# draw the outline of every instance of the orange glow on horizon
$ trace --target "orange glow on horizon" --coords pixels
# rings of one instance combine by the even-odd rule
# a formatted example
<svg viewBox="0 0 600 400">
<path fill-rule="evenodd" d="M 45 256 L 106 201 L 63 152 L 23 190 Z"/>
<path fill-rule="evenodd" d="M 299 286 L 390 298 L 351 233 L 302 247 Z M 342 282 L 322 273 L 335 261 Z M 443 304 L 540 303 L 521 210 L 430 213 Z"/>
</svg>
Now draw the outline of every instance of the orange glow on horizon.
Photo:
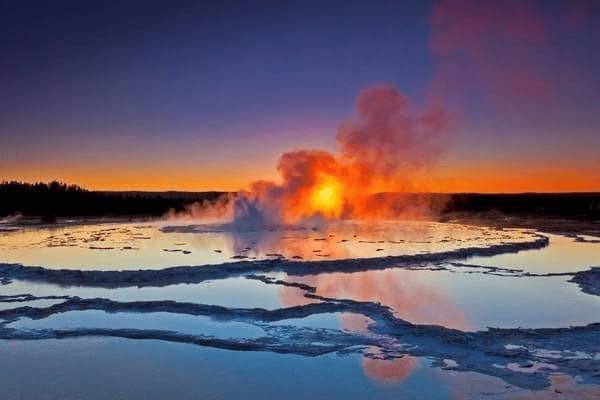
<svg viewBox="0 0 600 400">
<path fill-rule="evenodd" d="M 232 168 L 203 168 L 193 169 L 189 167 L 181 168 L 171 165 L 141 168 L 127 165 L 120 166 L 100 167 L 83 166 L 77 167 L 56 167 L 39 165 L 27 167 L 0 168 L 0 180 L 13 180 L 29 182 L 48 182 L 54 180 L 77 184 L 90 190 L 125 191 L 131 190 L 150 191 L 167 191 L 171 190 L 188 191 L 237 191 L 247 189 L 250 183 L 260 177 L 277 180 L 275 173 L 260 167 L 250 165 L 243 171 Z M 535 167 L 516 165 L 511 166 L 508 161 L 500 163 L 489 163 L 485 165 L 448 165 L 414 176 L 410 186 L 393 188 L 397 191 L 410 192 L 432 192 L 445 193 L 468 192 L 491 193 L 554 192 L 600 192 L 600 164 L 587 166 L 561 165 Z M 386 186 L 376 186 L 371 191 L 375 193 L 386 191 Z M 339 195 L 340 191 L 336 187 L 335 192 Z"/>
</svg>

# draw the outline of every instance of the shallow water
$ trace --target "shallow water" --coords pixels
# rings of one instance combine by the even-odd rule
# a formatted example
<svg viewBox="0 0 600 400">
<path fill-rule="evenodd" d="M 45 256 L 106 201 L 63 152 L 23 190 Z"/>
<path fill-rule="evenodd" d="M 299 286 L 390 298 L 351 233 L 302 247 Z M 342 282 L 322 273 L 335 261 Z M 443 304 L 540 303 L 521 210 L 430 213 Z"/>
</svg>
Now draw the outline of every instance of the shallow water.
<svg viewBox="0 0 600 400">
<path fill-rule="evenodd" d="M 0 346 L 0 367 L 5 372 L 0 375 L 0 392 L 6 400 L 19 398 L 60 399 L 68 400 L 78 398 L 95 399 L 136 398 L 150 399 L 247 398 L 327 399 L 334 398 L 362 399 L 367 398 L 382 399 L 415 398 L 422 396 L 434 399 L 450 399 L 452 394 L 440 372 L 428 368 L 427 360 L 407 359 L 401 364 L 379 369 L 368 366 L 364 371 L 360 358 L 352 357 L 323 356 L 318 358 L 251 352 L 241 353 L 153 341 L 132 341 L 99 339 L 35 342 L 14 342 L 9 346 Z M 22 364 L 23 368 L 10 368 L 15 364 Z M 18 383 L 30 380 L 27 386 Z M 381 376 L 382 382 L 371 378 Z"/>
<path fill-rule="evenodd" d="M 599 392 L 597 387 L 576 384 L 568 377 L 556 375 L 550 388 L 540 391 L 532 391 L 508 385 L 499 379 L 475 373 L 466 373 L 432 367 L 430 361 L 424 358 L 407 357 L 391 361 L 379 360 L 367 363 L 358 356 L 335 356 L 307 357 L 255 352 L 236 352 L 155 341 L 128 341 L 120 339 L 68 339 L 33 342 L 16 341 L 0 347 L 0 394 L 4 400 L 23 399 L 82 399 L 99 400 L 120 398 L 125 399 L 163 399 L 167 398 L 188 399 L 208 398 L 223 399 L 235 398 L 288 399 L 432 399 L 436 400 L 493 398 L 504 399 L 534 399 L 553 398 L 560 390 L 562 398 L 595 399 Z"/>
<path fill-rule="evenodd" d="M 268 285 L 259 281 L 237 277 L 203 282 L 199 284 L 180 284 L 161 287 L 129 287 L 113 289 L 79 286 L 60 286 L 53 284 L 15 280 L 11 284 L 0 286 L 0 293 L 6 295 L 16 295 L 26 293 L 40 297 L 58 294 L 86 298 L 107 298 L 117 301 L 150 301 L 169 300 L 178 302 L 216 305 L 233 308 L 252 308 L 275 309 L 283 307 L 280 294 L 281 288 L 274 285 Z M 294 295 L 297 301 L 291 305 L 302 305 L 319 301 L 304 297 L 304 291 L 297 288 L 286 288 L 286 290 Z"/>
<path fill-rule="evenodd" d="M 300 282 L 317 287 L 317 294 L 327 297 L 351 299 L 361 301 L 378 302 L 391 308 L 397 317 L 415 324 L 429 324 L 467 331 L 481 330 L 489 327 L 512 328 L 522 327 L 537 328 L 549 328 L 594 323 L 600 319 L 600 297 L 582 293 L 576 285 L 569 283 L 565 277 L 503 277 L 486 274 L 457 273 L 449 271 L 410 270 L 398 268 L 392 268 L 387 270 L 358 272 L 349 274 L 339 273 L 300 277 L 284 276 L 282 280 Z M 288 287 L 279 292 L 283 301 L 293 305 L 297 298 L 297 293 L 287 293 Z"/>
<path fill-rule="evenodd" d="M 568 272 L 585 270 L 592 266 L 600 266 L 600 243 L 587 242 L 580 242 L 571 237 L 551 234 L 543 234 L 550 239 L 550 246 L 537 250 L 523 251 L 516 254 L 502 254 L 491 257 L 474 257 L 470 258 L 465 262 L 479 265 L 492 266 L 508 268 L 519 268 L 529 272 L 538 273 L 545 273 Z"/>
<path fill-rule="evenodd" d="M 531 250 L 516 251 L 538 240 L 540 234 L 530 230 L 497 229 L 425 222 L 364 224 L 346 223 L 325 228 L 299 227 L 278 230 L 233 232 L 221 227 L 158 222 L 150 224 L 122 223 L 62 226 L 54 229 L 15 226 L 0 234 L 0 338 L 0 360 L 0 399 L 87 398 L 274 398 L 481 398 L 544 398 L 561 392 L 575 398 L 600 397 L 600 326 L 589 325 L 600 321 L 600 298 L 569 282 L 575 272 L 600 264 L 600 244 L 593 238 L 541 234 L 551 239 Z M 133 270 L 249 261 L 202 275 L 206 267 L 130 275 L 118 272 L 104 283 L 96 278 L 79 279 L 77 273 L 2 275 L 10 263 L 74 270 Z M 500 254 L 482 257 L 479 250 L 428 259 L 388 258 L 384 256 L 431 254 L 471 248 L 489 248 Z M 333 260 L 326 264 L 290 264 L 284 269 L 277 269 L 283 258 L 295 261 Z M 15 382 L 36 375 L 35 383 L 26 387 Z M 584 327 L 577 331 L 561 329 L 570 326 Z M 255 259 L 273 261 L 256 265 Z"/>
<path fill-rule="evenodd" d="M 173 331 L 185 334 L 211 336 L 227 338 L 255 338 L 264 336 L 264 332 L 258 327 L 252 325 L 235 322 L 217 322 L 207 317 L 199 316 L 180 315 L 162 312 L 140 314 L 136 313 L 108 313 L 101 311 L 90 310 L 86 311 L 71 311 L 52 315 L 42 320 L 35 320 L 24 318 L 12 323 L 8 323 L 6 327 L 24 330 L 53 329 L 57 330 L 95 328 L 102 329 L 139 329 Z"/>
<path fill-rule="evenodd" d="M 244 260 L 284 258 L 302 260 L 316 260 L 379 257 L 442 251 L 475 246 L 486 246 L 501 243 L 512 243 L 533 238 L 533 233 L 525 230 L 505 230 L 450 224 L 424 222 L 382 223 L 365 225 L 357 222 L 319 228 L 297 227 L 258 231 L 232 231 L 223 226 L 203 225 L 173 225 L 169 222 L 157 222 L 149 224 L 132 223 L 89 225 L 71 225 L 52 228 L 26 228 L 0 234 L 1 262 L 66 269 L 107 269 L 112 270 L 135 269 L 158 269 L 172 266 L 217 264 Z"/>
</svg>

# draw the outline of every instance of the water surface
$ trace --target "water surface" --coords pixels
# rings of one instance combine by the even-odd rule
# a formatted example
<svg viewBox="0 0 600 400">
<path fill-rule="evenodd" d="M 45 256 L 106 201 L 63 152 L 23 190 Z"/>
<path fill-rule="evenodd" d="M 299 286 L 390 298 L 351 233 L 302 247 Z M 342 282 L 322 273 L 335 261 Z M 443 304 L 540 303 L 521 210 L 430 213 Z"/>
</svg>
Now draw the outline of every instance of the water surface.
<svg viewBox="0 0 600 400">
<path fill-rule="evenodd" d="M 600 244 L 592 237 L 570 237 L 517 229 L 502 229 L 422 222 L 364 224 L 351 222 L 328 226 L 307 226 L 257 231 L 231 231 L 227 226 L 163 222 L 72 225 L 47 228 L 14 226 L 0 233 L 0 265 L 14 263 L 51 269 L 120 271 L 241 262 L 247 263 L 218 277 L 185 283 L 186 268 L 176 272 L 184 283 L 170 284 L 154 279 L 141 286 L 115 277 L 118 288 L 101 287 L 92 280 L 64 285 L 39 279 L 0 277 L 0 334 L 9 340 L 0 340 L 0 397 L 4 399 L 84 398 L 234 398 L 248 396 L 259 398 L 442 398 L 545 398 L 559 391 L 574 398 L 598 398 L 600 389 L 600 346 L 592 324 L 600 321 L 600 296 L 584 293 L 578 285 L 569 281 L 573 273 L 600 264 Z M 388 256 L 432 254 L 460 249 L 489 248 L 503 248 L 504 254 L 412 263 L 387 262 L 384 269 L 376 266 Z M 330 260 L 334 270 L 264 271 L 251 269 L 255 260 L 272 260 L 264 266 L 277 266 L 281 259 L 308 261 Z M 546 247 L 516 252 L 520 245 L 538 240 L 541 234 L 551 239 Z M 583 327 L 583 339 L 560 329 L 571 326 Z M 534 336 L 520 337 L 512 328 L 531 328 Z M 377 262 L 355 263 L 346 260 L 377 258 Z M 553 334 L 536 335 L 541 328 L 550 329 Z M 16 384 L 28 379 L 32 385 Z"/>
</svg>

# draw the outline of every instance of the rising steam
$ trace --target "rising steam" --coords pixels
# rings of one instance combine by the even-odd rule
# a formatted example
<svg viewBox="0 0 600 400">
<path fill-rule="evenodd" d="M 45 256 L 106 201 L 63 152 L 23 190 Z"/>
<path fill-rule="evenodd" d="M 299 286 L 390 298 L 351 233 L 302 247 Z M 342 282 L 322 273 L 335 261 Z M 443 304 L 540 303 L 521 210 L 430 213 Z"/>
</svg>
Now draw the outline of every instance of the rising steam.
<svg viewBox="0 0 600 400">
<path fill-rule="evenodd" d="M 413 176 L 436 161 L 446 146 L 453 123 L 447 112 L 439 106 L 432 105 L 419 109 L 405 96 L 393 87 L 377 86 L 362 91 L 357 98 L 356 117 L 341 123 L 337 133 L 338 152 L 334 154 L 319 150 L 301 150 L 284 153 L 279 160 L 277 168 L 281 178 L 281 183 L 259 181 L 252 184 L 250 192 L 243 194 L 234 201 L 234 211 L 235 221 L 244 224 L 278 225 L 306 221 L 323 221 L 341 219 L 359 219 L 381 217 L 398 217 L 409 213 L 414 214 L 419 204 L 413 204 L 409 207 L 398 207 L 398 201 L 391 203 L 381 198 L 373 198 L 374 194 L 384 192 L 406 192 L 412 189 Z"/>
<path fill-rule="evenodd" d="M 249 190 L 218 204 L 218 211 L 206 211 L 204 206 L 191 211 L 198 217 L 206 213 L 219 216 L 242 226 L 266 226 L 346 219 L 422 218 L 442 207 L 432 201 L 444 201 L 441 197 L 397 196 L 389 193 L 410 193 L 436 190 L 430 186 L 419 186 L 428 180 L 429 167 L 437 161 L 449 143 L 456 126 L 457 115 L 468 118 L 463 112 L 475 101 L 480 115 L 487 111 L 492 122 L 520 121 L 519 117 L 541 110 L 539 121 L 559 122 L 561 89 L 555 72 L 573 71 L 570 82 L 579 75 L 568 60 L 554 53 L 556 38 L 551 35 L 548 23 L 554 20 L 541 12 L 538 2 L 531 0 L 508 0 L 501 4 L 469 0 L 439 0 L 433 7 L 429 22 L 431 28 L 430 49 L 436 63 L 435 73 L 426 93 L 426 106 L 418 107 L 399 91 L 389 86 L 375 86 L 363 91 L 357 96 L 356 115 L 339 126 L 336 137 L 338 149 L 335 153 L 310 149 L 287 152 L 280 157 L 277 168 L 281 179 L 276 182 L 262 181 L 254 182 Z M 581 0 L 557 5 L 556 13 L 569 16 L 555 32 L 570 32 L 585 22 L 593 2 Z M 570 92 L 569 99 L 577 94 Z"/>
<path fill-rule="evenodd" d="M 435 103 L 420 109 L 395 88 L 388 86 L 376 86 L 364 90 L 357 96 L 355 117 L 345 121 L 339 126 L 336 138 L 339 150 L 334 154 L 320 150 L 297 150 L 282 154 L 278 162 L 279 182 L 257 181 L 251 184 L 249 191 L 223 197 L 215 203 L 195 204 L 183 213 L 170 213 L 169 218 L 188 218 L 214 222 L 230 222 L 235 227 L 254 227 L 275 226 L 305 222 L 316 223 L 347 219 L 396 218 L 424 218 L 432 209 L 430 199 L 424 196 L 414 197 L 391 195 L 390 193 L 407 193 L 415 190 L 414 178 L 437 160 L 447 145 L 453 129 L 453 120 L 445 109 Z"/>
</svg>

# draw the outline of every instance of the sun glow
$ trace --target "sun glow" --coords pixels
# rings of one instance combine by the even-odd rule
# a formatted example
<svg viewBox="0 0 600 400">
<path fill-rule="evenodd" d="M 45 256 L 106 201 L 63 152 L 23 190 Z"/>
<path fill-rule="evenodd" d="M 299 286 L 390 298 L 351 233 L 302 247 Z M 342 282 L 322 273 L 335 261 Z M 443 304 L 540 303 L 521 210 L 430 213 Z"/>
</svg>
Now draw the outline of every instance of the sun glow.
<svg viewBox="0 0 600 400">
<path fill-rule="evenodd" d="M 319 212 L 326 217 L 335 218 L 339 217 L 342 213 L 343 205 L 342 188 L 339 182 L 332 179 L 330 179 L 315 187 L 311 196 L 311 204 L 315 211 Z"/>
</svg>

